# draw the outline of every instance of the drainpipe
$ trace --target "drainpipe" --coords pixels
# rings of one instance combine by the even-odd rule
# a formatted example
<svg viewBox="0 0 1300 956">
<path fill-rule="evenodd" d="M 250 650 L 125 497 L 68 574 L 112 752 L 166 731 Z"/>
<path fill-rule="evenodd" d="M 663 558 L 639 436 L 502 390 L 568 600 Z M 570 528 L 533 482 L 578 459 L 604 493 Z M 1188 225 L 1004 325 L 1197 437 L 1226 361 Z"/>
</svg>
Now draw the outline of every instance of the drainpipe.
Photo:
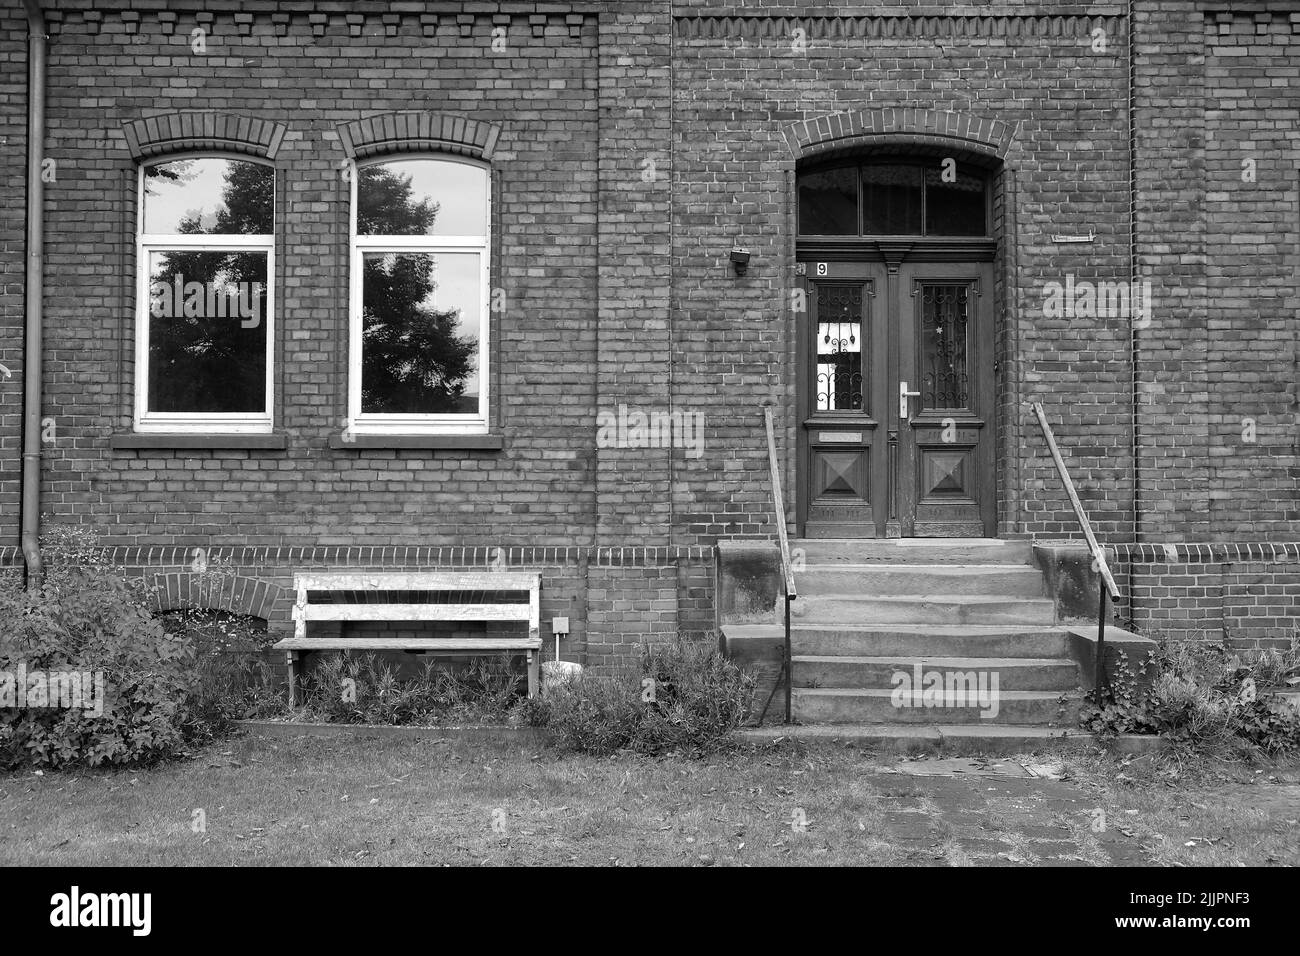
<svg viewBox="0 0 1300 956">
<path fill-rule="evenodd" d="M 31 590 L 40 586 L 43 571 L 39 544 L 42 377 L 43 271 L 43 189 L 42 172 L 45 102 L 46 23 L 38 0 L 24 0 L 28 24 L 28 93 L 25 306 L 24 389 L 24 425 L 22 451 L 21 545 L 26 565 L 27 585 Z"/>
</svg>

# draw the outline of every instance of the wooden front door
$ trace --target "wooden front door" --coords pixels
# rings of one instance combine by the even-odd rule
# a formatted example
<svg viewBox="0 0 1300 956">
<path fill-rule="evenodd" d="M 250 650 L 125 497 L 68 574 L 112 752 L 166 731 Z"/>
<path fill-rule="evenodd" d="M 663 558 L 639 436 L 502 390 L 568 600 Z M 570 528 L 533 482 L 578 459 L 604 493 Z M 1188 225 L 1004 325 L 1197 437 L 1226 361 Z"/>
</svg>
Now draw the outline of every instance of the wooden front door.
<svg viewBox="0 0 1300 956">
<path fill-rule="evenodd" d="M 991 266 L 988 262 L 912 261 L 903 252 L 882 255 L 879 261 L 860 258 L 845 261 L 801 259 L 804 310 L 797 313 L 799 376 L 799 519 L 801 534 L 811 537 L 988 536 L 995 533 L 993 348 L 995 340 Z"/>
</svg>

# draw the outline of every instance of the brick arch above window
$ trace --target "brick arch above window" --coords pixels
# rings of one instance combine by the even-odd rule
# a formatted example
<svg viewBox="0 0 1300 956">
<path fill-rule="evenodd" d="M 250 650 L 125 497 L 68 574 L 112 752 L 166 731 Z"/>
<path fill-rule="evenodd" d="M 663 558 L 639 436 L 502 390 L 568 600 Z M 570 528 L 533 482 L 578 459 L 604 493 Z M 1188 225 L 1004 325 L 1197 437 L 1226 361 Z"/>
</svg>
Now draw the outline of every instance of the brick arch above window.
<svg viewBox="0 0 1300 956">
<path fill-rule="evenodd" d="M 344 151 L 350 159 L 358 159 L 394 152 L 433 150 L 459 154 L 490 162 L 500 133 L 498 125 L 459 116 L 427 111 L 383 113 L 337 126 Z"/>
<path fill-rule="evenodd" d="M 250 155 L 274 160 L 287 128 L 284 124 L 228 112 L 213 111 L 171 112 L 130 121 L 123 125 L 128 148 L 135 159 L 140 160 L 173 152 L 202 150 Z"/>
<path fill-rule="evenodd" d="M 172 572 L 153 575 L 151 581 L 156 609 L 161 612 L 190 608 L 221 611 L 242 615 L 249 615 L 268 620 L 284 617 L 283 607 L 291 602 L 292 595 L 286 588 L 263 579 L 228 573 L 219 577 L 192 572 Z"/>
<path fill-rule="evenodd" d="M 1005 123 L 962 112 L 906 108 L 885 108 L 835 113 L 790 125 L 782 131 L 796 161 L 844 150 L 898 144 L 956 149 L 998 160 L 1005 158 L 1015 134 L 1015 128 Z"/>
</svg>

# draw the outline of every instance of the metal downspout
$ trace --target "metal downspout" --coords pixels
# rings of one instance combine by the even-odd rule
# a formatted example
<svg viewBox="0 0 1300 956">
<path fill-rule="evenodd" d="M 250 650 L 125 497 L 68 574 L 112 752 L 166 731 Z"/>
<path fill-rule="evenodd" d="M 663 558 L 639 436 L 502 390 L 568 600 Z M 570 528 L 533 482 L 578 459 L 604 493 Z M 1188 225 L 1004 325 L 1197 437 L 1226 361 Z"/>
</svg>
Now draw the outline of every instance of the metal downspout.
<svg viewBox="0 0 1300 956">
<path fill-rule="evenodd" d="M 33 589 L 40 586 L 43 571 L 39 544 L 43 323 L 43 194 L 42 169 L 45 111 L 46 22 L 38 0 L 24 0 L 28 24 L 28 98 L 25 281 L 24 401 L 21 502 L 21 545 L 25 561 L 27 586 Z"/>
</svg>

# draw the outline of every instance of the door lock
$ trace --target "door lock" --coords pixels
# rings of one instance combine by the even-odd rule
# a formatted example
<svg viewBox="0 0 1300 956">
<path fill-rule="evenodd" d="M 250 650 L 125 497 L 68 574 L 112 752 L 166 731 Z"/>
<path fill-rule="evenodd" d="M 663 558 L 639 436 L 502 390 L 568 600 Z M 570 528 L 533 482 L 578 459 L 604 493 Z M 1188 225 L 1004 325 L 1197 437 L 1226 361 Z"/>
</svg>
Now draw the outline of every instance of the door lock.
<svg viewBox="0 0 1300 956">
<path fill-rule="evenodd" d="M 900 381 L 899 386 L 899 417 L 901 421 L 906 422 L 910 420 L 909 411 L 909 397 L 919 397 L 921 393 L 918 391 L 908 391 L 908 382 L 904 381 Z"/>
</svg>

